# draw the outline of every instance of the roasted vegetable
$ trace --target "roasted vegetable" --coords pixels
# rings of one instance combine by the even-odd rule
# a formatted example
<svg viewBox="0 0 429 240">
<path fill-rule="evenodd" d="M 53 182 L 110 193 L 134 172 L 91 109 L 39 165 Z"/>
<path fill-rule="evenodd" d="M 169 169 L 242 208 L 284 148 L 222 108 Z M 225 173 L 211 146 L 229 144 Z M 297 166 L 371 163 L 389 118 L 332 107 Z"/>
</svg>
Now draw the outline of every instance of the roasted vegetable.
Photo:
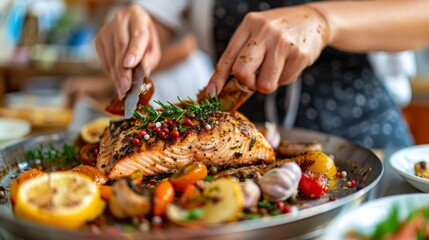
<svg viewBox="0 0 429 240">
<path fill-rule="evenodd" d="M 209 224 L 225 222 L 229 221 L 233 221 L 237 219 L 238 215 L 242 210 L 244 201 L 243 196 L 240 185 L 237 181 L 230 179 L 226 178 L 222 178 L 209 183 L 208 185 L 204 190 L 203 195 L 207 200 L 207 202 L 202 209 L 203 211 L 202 219 Z"/>
<path fill-rule="evenodd" d="M 306 196 L 312 198 L 319 198 L 323 196 L 326 192 L 327 190 L 327 186 L 328 178 L 326 175 L 312 172 L 307 170 L 302 175 L 301 179 L 299 183 L 300 191 Z"/>
<path fill-rule="evenodd" d="M 263 195 L 266 200 L 271 201 L 282 201 L 288 199 L 298 192 L 297 191 L 298 186 L 301 176 L 301 169 L 296 163 L 292 162 L 288 162 L 283 165 L 279 168 L 272 169 L 265 173 L 260 180 L 259 183 Z"/>
<path fill-rule="evenodd" d="M 169 204 L 173 201 L 175 192 L 172 185 L 168 180 L 164 180 L 156 186 L 155 191 L 154 198 L 153 211 L 153 215 L 156 216 L 160 216 L 164 215 L 167 205 Z"/>
<path fill-rule="evenodd" d="M 315 173 L 323 174 L 327 176 L 329 177 L 327 178 L 333 178 L 336 174 L 337 170 L 334 162 L 328 155 L 320 151 L 310 151 L 301 154 L 296 157 L 295 160 L 301 168 L 305 170 L 309 170 Z"/>
<path fill-rule="evenodd" d="M 207 169 L 206 165 L 200 162 L 193 162 L 181 168 L 178 172 L 177 172 L 170 177 L 171 184 L 173 185 L 176 190 L 181 191 L 185 190 L 186 187 L 193 184 L 199 180 L 200 180 L 204 179 L 207 175 Z"/>
<path fill-rule="evenodd" d="M 151 199 L 149 189 L 139 186 L 134 185 L 129 179 L 119 179 L 113 186 L 112 190 L 112 194 L 109 200 L 109 208 L 113 216 L 117 218 L 125 218 L 145 215 L 151 213 Z"/>
<path fill-rule="evenodd" d="M 88 165 L 82 165 L 75 167 L 70 171 L 80 173 L 88 176 L 92 179 L 97 186 L 99 186 L 103 185 L 109 180 L 106 176 L 105 174 L 104 174 L 96 168 Z"/>
<path fill-rule="evenodd" d="M 247 179 L 245 181 L 240 183 L 244 198 L 243 208 L 246 209 L 251 209 L 251 208 L 256 206 L 259 200 L 261 195 L 261 191 L 259 187 L 253 180 Z"/>
</svg>

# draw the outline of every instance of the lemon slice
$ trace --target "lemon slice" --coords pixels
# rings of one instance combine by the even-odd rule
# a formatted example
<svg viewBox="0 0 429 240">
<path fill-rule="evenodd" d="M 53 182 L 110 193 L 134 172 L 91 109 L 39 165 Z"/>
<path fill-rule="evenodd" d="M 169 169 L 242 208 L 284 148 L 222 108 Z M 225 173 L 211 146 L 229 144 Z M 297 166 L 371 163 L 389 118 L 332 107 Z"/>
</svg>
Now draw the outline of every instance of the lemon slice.
<svg viewBox="0 0 429 240">
<path fill-rule="evenodd" d="M 98 188 L 89 177 L 78 173 L 68 172 L 55 172 L 48 174 L 39 176 L 28 180 L 22 183 L 18 188 L 17 199 L 14 209 L 16 216 L 40 223 L 70 229 L 76 229 L 82 227 L 86 221 L 92 220 L 102 213 L 105 205 L 104 201 L 100 197 L 100 193 Z"/>
<path fill-rule="evenodd" d="M 81 136 L 84 141 L 88 143 L 95 143 L 99 142 L 101 136 L 106 127 L 108 127 L 110 123 L 111 118 L 99 118 L 85 125 L 82 129 L 80 133 Z"/>
</svg>

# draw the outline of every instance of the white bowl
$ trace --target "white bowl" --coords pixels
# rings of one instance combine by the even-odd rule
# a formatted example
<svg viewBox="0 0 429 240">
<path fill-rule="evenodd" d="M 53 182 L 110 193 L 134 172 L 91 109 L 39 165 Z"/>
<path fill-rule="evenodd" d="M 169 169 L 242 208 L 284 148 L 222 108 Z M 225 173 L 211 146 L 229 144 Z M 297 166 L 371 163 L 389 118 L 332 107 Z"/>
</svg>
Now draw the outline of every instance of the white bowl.
<svg viewBox="0 0 429 240">
<path fill-rule="evenodd" d="M 399 207 L 399 218 L 403 220 L 413 211 L 417 209 L 429 206 L 429 194 L 418 193 L 416 194 L 394 195 L 395 196 L 386 197 L 371 201 L 353 209 L 342 213 L 329 225 L 325 237 L 322 239 L 332 240 L 346 239 L 346 234 L 351 231 L 356 231 L 360 233 L 369 234 L 373 233 L 377 224 L 385 220 L 391 211 L 392 207 L 396 205 Z"/>
<path fill-rule="evenodd" d="M 28 134 L 31 130 L 31 124 L 27 121 L 21 119 L 15 118 L 10 118 L 0 117 L 0 141 L 7 141 L 17 139 L 22 137 Z"/>
<path fill-rule="evenodd" d="M 425 161 L 429 162 L 429 145 L 419 145 L 400 150 L 394 153 L 390 158 L 390 164 L 395 171 L 403 177 L 406 181 L 419 190 L 423 192 L 429 193 L 429 180 L 424 178 L 419 177 L 415 175 L 414 166 L 415 163 L 425 160 Z"/>
</svg>

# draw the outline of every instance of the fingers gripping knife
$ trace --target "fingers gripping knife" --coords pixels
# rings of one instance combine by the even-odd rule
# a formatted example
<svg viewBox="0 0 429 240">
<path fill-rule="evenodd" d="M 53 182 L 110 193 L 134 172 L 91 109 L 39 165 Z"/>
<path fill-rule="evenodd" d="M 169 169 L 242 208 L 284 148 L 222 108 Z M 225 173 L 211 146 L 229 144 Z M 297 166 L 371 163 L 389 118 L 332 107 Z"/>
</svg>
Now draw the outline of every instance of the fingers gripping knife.
<svg viewBox="0 0 429 240">
<path fill-rule="evenodd" d="M 221 92 L 219 93 L 218 98 L 220 103 L 222 104 L 221 109 L 223 111 L 233 112 L 237 110 L 249 97 L 253 95 L 254 91 L 243 85 L 239 81 L 235 76 L 231 75 L 227 80 L 227 81 Z M 201 101 L 205 99 L 206 89 L 203 89 L 198 95 L 198 100 Z M 213 95 L 209 97 L 214 97 Z"/>
<path fill-rule="evenodd" d="M 132 78 L 132 85 L 130 90 L 126 96 L 125 101 L 125 105 L 124 118 L 128 119 L 132 117 L 134 112 L 137 108 L 137 105 L 139 101 L 139 98 L 140 94 L 145 94 L 152 86 L 151 82 L 149 83 L 144 83 L 145 75 L 144 71 L 140 68 L 135 68 L 133 69 Z"/>
</svg>

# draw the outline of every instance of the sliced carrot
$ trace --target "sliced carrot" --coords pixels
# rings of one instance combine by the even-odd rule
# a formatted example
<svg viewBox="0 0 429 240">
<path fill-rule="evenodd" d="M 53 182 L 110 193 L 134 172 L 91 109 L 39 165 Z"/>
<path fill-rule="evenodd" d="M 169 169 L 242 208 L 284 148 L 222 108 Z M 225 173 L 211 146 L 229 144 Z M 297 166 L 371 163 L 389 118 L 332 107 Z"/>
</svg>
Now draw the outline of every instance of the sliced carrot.
<svg viewBox="0 0 429 240">
<path fill-rule="evenodd" d="M 207 169 L 206 165 L 200 162 L 193 162 L 185 166 L 177 172 L 171 176 L 170 180 L 174 187 L 177 191 L 184 191 L 188 185 L 191 185 L 200 180 L 204 179 L 207 175 Z"/>
<path fill-rule="evenodd" d="M 175 193 L 174 190 L 173 185 L 167 180 L 162 180 L 155 188 L 154 198 L 153 215 L 156 216 L 160 216 L 164 215 L 168 204 L 169 204 L 173 201 Z"/>
<path fill-rule="evenodd" d="M 88 176 L 92 179 L 93 179 L 94 183 L 99 186 L 103 185 L 109 180 L 107 176 L 99 170 L 97 168 L 87 165 L 79 165 L 70 170 L 73 172 L 76 172 L 81 173 Z"/>
</svg>

